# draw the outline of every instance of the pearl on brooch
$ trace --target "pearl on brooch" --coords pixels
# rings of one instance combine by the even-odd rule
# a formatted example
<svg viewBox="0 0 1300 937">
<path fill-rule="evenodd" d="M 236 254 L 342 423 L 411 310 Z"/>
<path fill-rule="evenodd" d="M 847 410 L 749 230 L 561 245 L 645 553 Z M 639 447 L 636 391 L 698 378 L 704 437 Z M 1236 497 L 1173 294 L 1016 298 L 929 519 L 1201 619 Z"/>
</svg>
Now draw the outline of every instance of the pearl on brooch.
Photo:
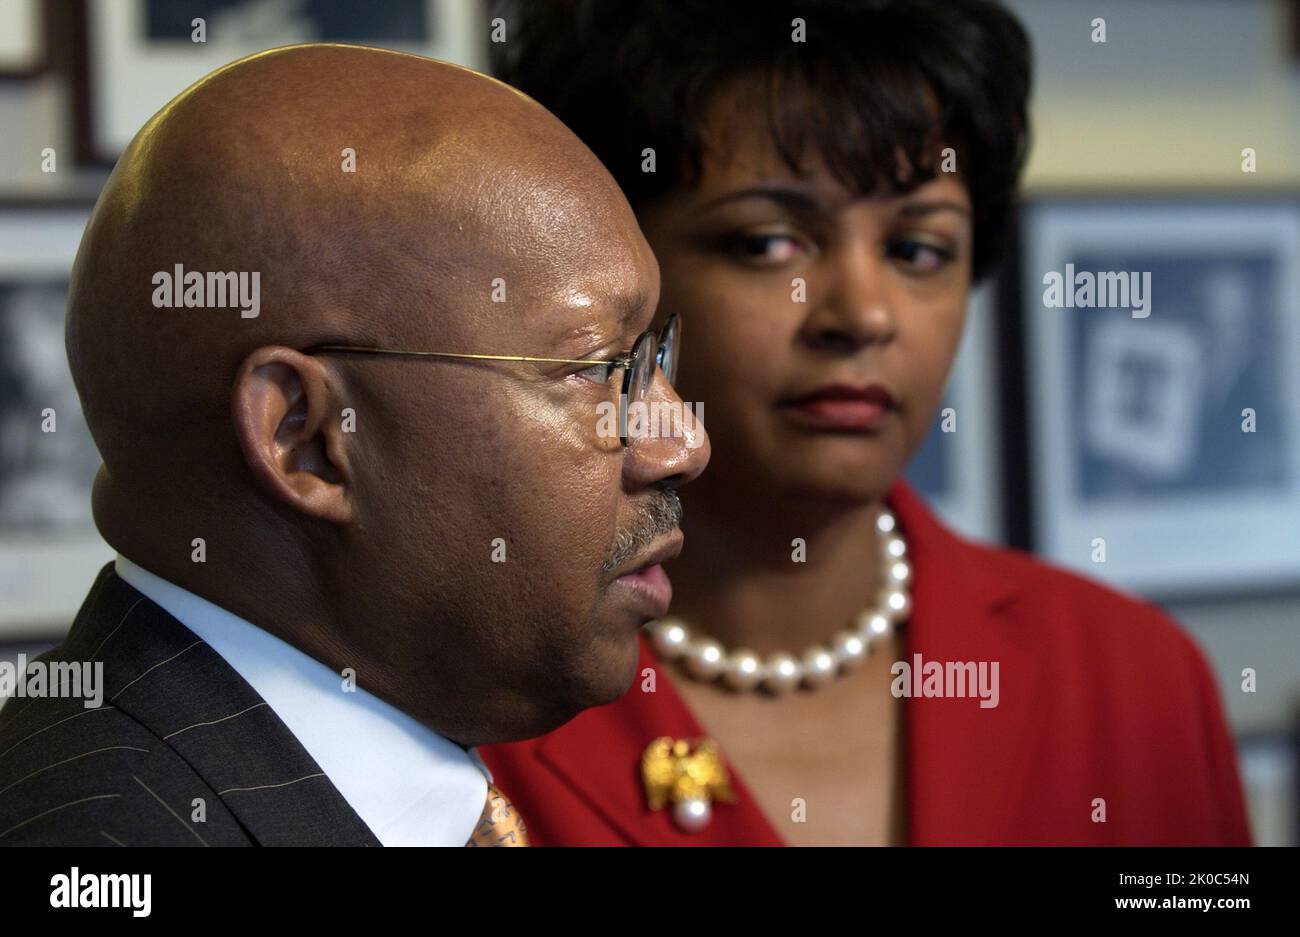
<svg viewBox="0 0 1300 937">
<path fill-rule="evenodd" d="M 691 798 L 679 801 L 673 805 L 672 813 L 675 824 L 685 832 L 697 832 L 707 826 L 712 816 L 712 809 L 709 800 Z"/>
</svg>

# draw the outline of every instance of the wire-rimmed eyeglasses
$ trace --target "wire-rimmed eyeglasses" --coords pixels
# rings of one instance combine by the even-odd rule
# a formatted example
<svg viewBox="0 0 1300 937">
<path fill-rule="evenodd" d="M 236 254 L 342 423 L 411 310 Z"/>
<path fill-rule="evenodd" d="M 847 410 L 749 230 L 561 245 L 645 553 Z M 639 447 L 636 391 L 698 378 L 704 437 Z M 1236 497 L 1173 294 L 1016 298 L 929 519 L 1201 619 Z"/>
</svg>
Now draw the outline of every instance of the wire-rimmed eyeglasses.
<svg viewBox="0 0 1300 937">
<path fill-rule="evenodd" d="M 658 334 L 648 329 L 638 337 L 629 352 L 605 360 L 427 351 L 342 344 L 322 344 L 303 349 L 303 354 L 337 353 L 389 355 L 499 361 L 512 361 L 575 364 L 606 368 L 603 379 L 607 384 L 616 369 L 624 369 L 619 415 L 619 434 L 623 446 L 628 446 L 628 411 L 630 406 L 646 399 L 657 367 L 663 373 L 669 385 L 673 385 L 676 375 L 681 329 L 679 316 L 671 314 Z"/>
</svg>

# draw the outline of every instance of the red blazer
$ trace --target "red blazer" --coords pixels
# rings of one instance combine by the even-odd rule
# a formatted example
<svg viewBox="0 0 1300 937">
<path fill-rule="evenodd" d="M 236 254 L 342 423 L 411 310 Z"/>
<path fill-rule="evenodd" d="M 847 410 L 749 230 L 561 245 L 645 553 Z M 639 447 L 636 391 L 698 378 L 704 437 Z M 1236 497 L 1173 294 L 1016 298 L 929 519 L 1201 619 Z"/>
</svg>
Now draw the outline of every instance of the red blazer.
<svg viewBox="0 0 1300 937">
<path fill-rule="evenodd" d="M 1000 661 L 1000 703 L 983 710 L 976 699 L 912 698 L 904 700 L 907 838 L 912 845 L 1043 844 L 1251 844 L 1232 741 L 1224 725 L 1214 678 L 1194 642 L 1159 609 L 1018 553 L 965 542 L 944 528 L 908 486 L 899 481 L 888 499 L 907 538 L 914 566 L 913 613 L 904 630 L 907 652 L 933 661 Z M 640 754 L 654 737 L 696 738 L 705 734 L 642 637 L 640 666 L 657 668 L 657 693 L 633 689 L 616 703 L 586 711 L 547 736 L 479 750 L 496 781 L 521 811 L 536 845 L 782 845 L 781 839 L 733 769 L 736 804 L 715 804 L 712 822 L 697 834 L 678 832 L 667 810 L 648 811 L 639 778 Z M 1093 822 L 1093 798 L 1105 798 L 1106 822 Z"/>
</svg>

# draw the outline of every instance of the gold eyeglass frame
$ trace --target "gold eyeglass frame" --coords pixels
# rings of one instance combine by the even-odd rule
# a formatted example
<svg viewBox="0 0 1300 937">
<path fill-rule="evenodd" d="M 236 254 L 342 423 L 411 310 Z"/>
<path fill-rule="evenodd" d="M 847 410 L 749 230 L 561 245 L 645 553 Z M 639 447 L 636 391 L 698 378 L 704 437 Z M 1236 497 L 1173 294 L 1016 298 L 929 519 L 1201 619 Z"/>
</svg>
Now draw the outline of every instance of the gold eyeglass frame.
<svg viewBox="0 0 1300 937">
<path fill-rule="evenodd" d="M 312 355 L 324 353 L 368 354 L 495 361 L 583 364 L 593 367 L 603 365 L 607 368 L 606 383 L 616 369 L 624 369 L 623 387 L 620 396 L 619 430 L 621 443 L 626 448 L 629 444 L 627 432 L 629 406 L 641 398 L 652 382 L 656 369 L 662 371 L 671 387 L 675 379 L 681 334 L 680 317 L 675 313 L 670 315 L 658 333 L 651 329 L 644 331 L 634 342 L 631 350 L 608 359 L 577 359 L 531 356 L 441 352 L 331 343 L 315 345 L 302 350 L 303 354 Z M 638 354 L 643 347 L 649 348 L 649 372 L 641 388 L 634 387 L 632 381 Z M 631 391 L 638 391 L 635 401 L 631 396 Z M 663 364 L 668 357 L 668 368 Z"/>
</svg>

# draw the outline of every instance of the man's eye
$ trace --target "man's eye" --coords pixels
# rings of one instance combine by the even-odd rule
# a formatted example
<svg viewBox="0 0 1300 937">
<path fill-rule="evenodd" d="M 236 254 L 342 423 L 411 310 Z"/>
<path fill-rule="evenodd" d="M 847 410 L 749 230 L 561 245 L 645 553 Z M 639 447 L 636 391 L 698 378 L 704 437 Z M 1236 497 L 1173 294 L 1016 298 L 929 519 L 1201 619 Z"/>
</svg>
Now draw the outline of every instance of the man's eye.
<svg viewBox="0 0 1300 937">
<path fill-rule="evenodd" d="M 953 251 L 922 241 L 905 239 L 889 243 L 888 253 L 890 257 L 901 260 L 915 271 L 924 273 L 938 271 L 953 261 L 955 256 Z"/>
<path fill-rule="evenodd" d="M 592 383 L 603 385 L 607 383 L 610 375 L 610 365 L 605 362 L 601 362 L 573 373 L 573 376 Z"/>
</svg>

